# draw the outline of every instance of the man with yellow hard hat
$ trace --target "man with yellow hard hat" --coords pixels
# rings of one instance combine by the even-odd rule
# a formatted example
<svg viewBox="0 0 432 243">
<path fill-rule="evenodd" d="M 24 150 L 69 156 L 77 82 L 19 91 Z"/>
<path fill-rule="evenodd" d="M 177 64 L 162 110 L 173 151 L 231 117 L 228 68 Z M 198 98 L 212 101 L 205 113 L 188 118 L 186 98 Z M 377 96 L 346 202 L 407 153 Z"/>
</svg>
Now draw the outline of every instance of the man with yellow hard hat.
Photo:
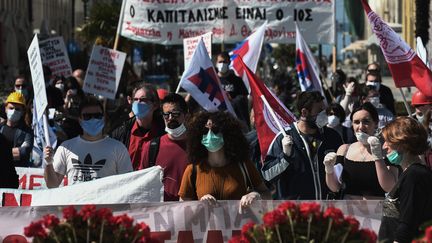
<svg viewBox="0 0 432 243">
<path fill-rule="evenodd" d="M 12 92 L 7 98 L 5 105 L 5 111 L 7 118 L 6 122 L 0 125 L 0 133 L 5 137 L 9 147 L 12 147 L 12 153 L 13 157 L 14 165 L 20 167 L 25 167 L 29 166 L 29 161 L 33 146 L 33 131 L 28 127 L 24 121 L 25 111 L 26 107 L 26 103 L 24 95 L 18 92 Z"/>
</svg>

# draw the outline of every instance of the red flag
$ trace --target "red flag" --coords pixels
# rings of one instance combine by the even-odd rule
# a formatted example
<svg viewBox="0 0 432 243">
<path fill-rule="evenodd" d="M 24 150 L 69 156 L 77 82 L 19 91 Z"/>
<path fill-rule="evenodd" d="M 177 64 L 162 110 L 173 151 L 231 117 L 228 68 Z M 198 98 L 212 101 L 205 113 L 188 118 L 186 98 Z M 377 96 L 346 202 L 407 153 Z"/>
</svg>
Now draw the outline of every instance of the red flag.
<svg viewBox="0 0 432 243">
<path fill-rule="evenodd" d="M 366 0 L 361 0 L 362 4 L 372 28 L 372 30 L 379 40 L 380 46 L 387 62 L 393 78 L 395 82 L 396 87 L 402 87 L 415 86 L 424 94 L 428 96 L 432 96 L 432 73 L 423 62 L 416 54 L 414 50 L 405 42 L 401 38 L 397 33 L 393 30 L 374 12 L 370 8 Z"/>
<path fill-rule="evenodd" d="M 273 95 L 265 85 L 247 66 L 239 56 L 238 58 L 238 62 L 245 72 L 250 84 L 253 106 L 255 125 L 259 141 L 262 158 L 264 159 L 267 153 L 269 147 L 276 135 L 280 132 L 278 128 L 277 124 L 270 113 L 269 109 L 265 106 L 261 98 L 263 95 L 275 113 L 283 127 L 287 129 L 292 122 L 297 121 L 295 117 L 283 104 L 277 97 Z"/>
</svg>

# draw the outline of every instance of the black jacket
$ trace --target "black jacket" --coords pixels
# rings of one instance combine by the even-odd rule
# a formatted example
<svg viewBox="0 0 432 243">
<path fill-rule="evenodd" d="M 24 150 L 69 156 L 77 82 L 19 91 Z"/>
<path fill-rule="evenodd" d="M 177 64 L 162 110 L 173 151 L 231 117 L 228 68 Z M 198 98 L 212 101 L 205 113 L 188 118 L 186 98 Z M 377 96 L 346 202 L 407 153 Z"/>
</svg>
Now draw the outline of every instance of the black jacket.
<svg viewBox="0 0 432 243">
<path fill-rule="evenodd" d="M 276 188 L 276 199 L 281 200 L 299 200 L 297 199 L 317 200 L 326 199 L 329 191 L 325 181 L 325 173 L 323 161 L 325 155 L 330 152 L 336 152 L 338 148 L 342 145 L 342 140 L 339 134 L 333 129 L 326 127 L 319 129 L 319 135 L 322 141 L 318 146 L 317 152 L 315 158 L 309 158 L 309 145 L 303 141 L 296 127 L 296 122 L 290 125 L 291 129 L 285 132 L 293 138 L 293 145 L 291 155 L 287 157 L 283 152 L 282 143 L 283 135 L 280 133 L 271 144 L 268 151 L 262 171 L 264 179 L 274 183 Z"/>
<path fill-rule="evenodd" d="M 132 127 L 136 120 L 136 119 L 135 115 L 134 117 L 130 118 L 125 121 L 118 127 L 112 130 L 109 134 L 110 137 L 119 141 L 123 143 L 126 147 L 127 148 L 129 148 L 130 140 L 130 136 Z"/>
<path fill-rule="evenodd" d="M 16 172 L 13 161 L 12 153 L 12 149 L 8 144 L 8 143 L 1 133 L 0 136 L 0 159 L 1 157 L 0 166 L 0 188 L 18 188 L 19 182 L 19 178 Z"/>
</svg>

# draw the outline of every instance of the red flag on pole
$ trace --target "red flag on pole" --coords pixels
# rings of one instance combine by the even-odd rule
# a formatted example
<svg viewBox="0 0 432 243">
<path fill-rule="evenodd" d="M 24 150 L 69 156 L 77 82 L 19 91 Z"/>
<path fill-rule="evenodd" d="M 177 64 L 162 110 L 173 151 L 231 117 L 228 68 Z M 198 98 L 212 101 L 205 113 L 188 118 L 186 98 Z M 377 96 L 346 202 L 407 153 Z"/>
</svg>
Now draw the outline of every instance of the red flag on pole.
<svg viewBox="0 0 432 243">
<path fill-rule="evenodd" d="M 416 54 L 414 50 L 392 29 L 374 12 L 371 9 L 366 0 L 361 0 L 362 4 L 372 28 L 373 33 L 375 34 L 379 41 L 380 46 L 393 77 L 396 87 L 400 88 L 401 87 L 415 86 L 424 94 L 428 96 L 432 96 L 432 73 L 423 62 Z"/>
<path fill-rule="evenodd" d="M 273 111 L 284 128 L 287 128 L 292 122 L 297 121 L 295 117 L 283 104 L 277 97 L 273 95 L 265 85 L 247 66 L 239 56 L 238 58 L 238 63 L 243 69 L 249 81 L 251 91 L 255 123 L 262 157 L 264 159 L 267 153 L 269 147 L 276 135 L 280 132 L 277 123 L 273 118 L 268 107 L 264 103 L 261 96 L 264 96 Z"/>
</svg>

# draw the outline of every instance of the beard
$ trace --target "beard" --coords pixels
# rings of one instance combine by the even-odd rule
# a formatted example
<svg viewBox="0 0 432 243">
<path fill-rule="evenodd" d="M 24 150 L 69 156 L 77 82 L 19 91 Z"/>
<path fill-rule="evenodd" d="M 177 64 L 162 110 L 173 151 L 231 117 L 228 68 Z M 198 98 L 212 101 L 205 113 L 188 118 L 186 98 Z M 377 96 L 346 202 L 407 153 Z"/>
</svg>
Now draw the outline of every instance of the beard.
<svg viewBox="0 0 432 243">
<path fill-rule="evenodd" d="M 171 121 L 167 123 L 167 127 L 171 129 L 173 129 L 177 128 L 182 124 L 180 123 L 179 122 L 174 120 L 175 121 Z"/>
</svg>

